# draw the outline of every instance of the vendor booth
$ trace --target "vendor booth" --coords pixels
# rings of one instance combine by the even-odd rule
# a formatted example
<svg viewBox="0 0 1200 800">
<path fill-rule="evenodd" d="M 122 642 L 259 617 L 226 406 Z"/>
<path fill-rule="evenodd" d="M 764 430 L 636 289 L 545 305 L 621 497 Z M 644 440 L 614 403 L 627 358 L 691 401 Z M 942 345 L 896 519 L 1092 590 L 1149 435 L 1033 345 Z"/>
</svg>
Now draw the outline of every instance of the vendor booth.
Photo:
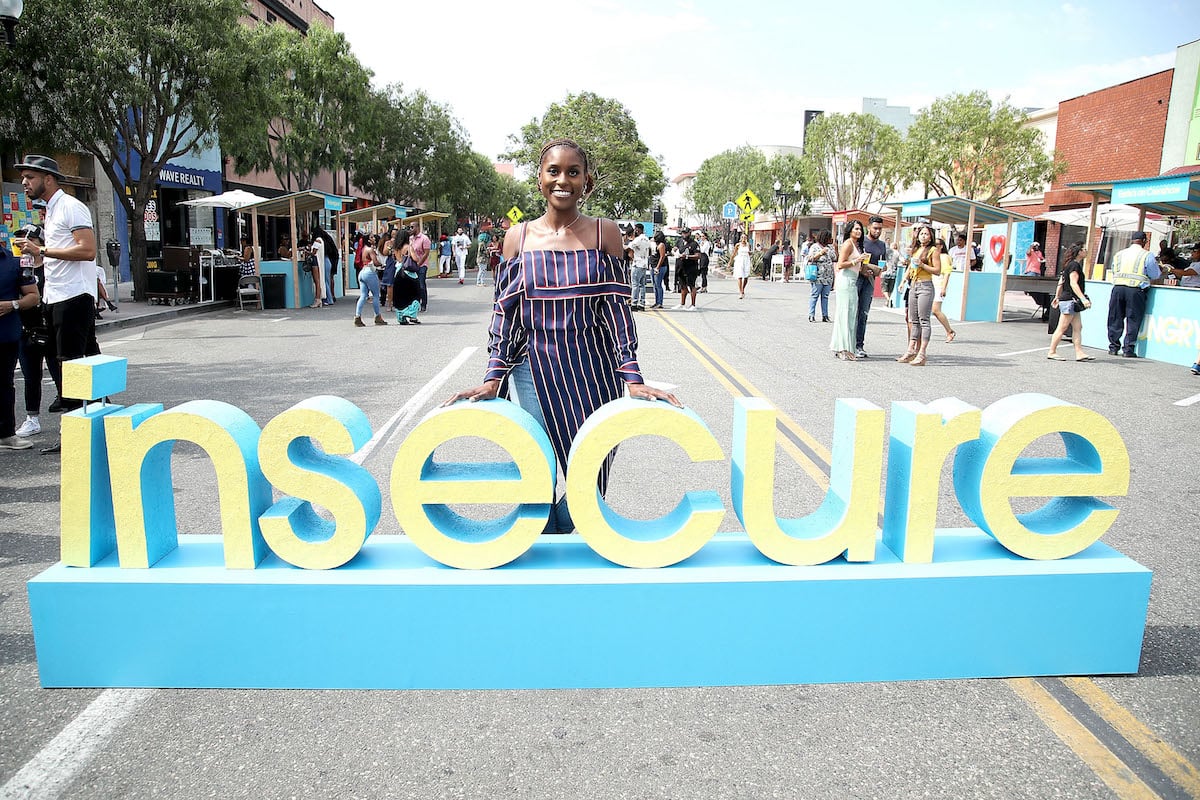
<svg viewBox="0 0 1200 800">
<path fill-rule="evenodd" d="M 278 296 L 274 285 L 280 280 L 270 276 L 280 276 L 282 280 L 282 293 L 285 308 L 303 308 L 315 300 L 314 283 L 311 275 L 303 271 L 303 260 L 298 254 L 299 246 L 293 247 L 290 260 L 263 260 L 258 224 L 251 224 L 252 240 L 258 274 L 263 275 L 263 291 L 265 302 Z M 288 219 L 291 241 L 301 245 L 297 224 L 298 215 L 308 215 L 321 211 L 340 212 L 343 204 L 351 199 L 310 189 L 246 206 L 242 210 L 253 215 Z M 337 279 L 333 283 L 335 297 L 345 295 Z M 345 272 L 344 262 L 338 267 Z"/>
<path fill-rule="evenodd" d="M 370 233 L 381 233 L 386 230 L 388 221 L 397 218 L 404 218 L 411 208 L 391 203 L 385 203 L 363 208 L 350 209 L 339 214 L 337 221 L 337 240 L 340 244 L 344 263 L 353 264 L 353 255 L 351 251 L 350 226 L 354 225 L 358 228 L 364 228 Z M 342 273 L 342 292 L 358 288 L 357 269 L 351 268 Z"/>
<path fill-rule="evenodd" d="M 1146 214 L 1158 214 L 1164 217 L 1200 218 L 1200 167 L 1193 167 L 1182 173 L 1145 179 L 1068 184 L 1068 188 L 1091 194 L 1093 199 L 1089 213 L 1086 268 L 1096 251 L 1093 239 L 1101 203 L 1126 204 L 1138 209 L 1139 216 L 1136 230 L 1146 230 Z M 1200 289 L 1153 284 L 1148 291 L 1146 310 L 1136 348 L 1137 356 L 1184 366 L 1194 363 L 1200 346 Z M 1087 283 L 1086 291 L 1093 305 L 1087 313 L 1091 324 L 1084 324 L 1083 345 L 1100 349 L 1108 348 L 1106 325 L 1112 283 L 1093 280 Z"/>
<path fill-rule="evenodd" d="M 1020 271 L 1020 261 L 1013 256 L 1026 252 L 1014 238 L 1014 225 L 1032 219 L 1013 211 L 954 196 L 917 201 L 886 203 L 885 207 L 894 211 L 894 233 L 898 236 L 903 220 L 928 220 L 933 223 L 965 228 L 970 238 L 978 226 L 984 226 L 984 237 L 980 245 L 983 256 L 982 271 L 955 271 L 951 273 L 943 301 L 943 310 L 949 318 L 962 321 L 1003 321 L 1005 293 L 1010 290 L 1044 293 L 1053 291 L 1056 278 L 1040 278 L 1010 274 L 1014 270 Z M 895 302 L 900 303 L 900 282 L 897 281 Z M 893 247 L 900 247 L 899 239 L 893 239 Z M 1032 227 L 1028 237 L 1032 239 Z"/>
</svg>

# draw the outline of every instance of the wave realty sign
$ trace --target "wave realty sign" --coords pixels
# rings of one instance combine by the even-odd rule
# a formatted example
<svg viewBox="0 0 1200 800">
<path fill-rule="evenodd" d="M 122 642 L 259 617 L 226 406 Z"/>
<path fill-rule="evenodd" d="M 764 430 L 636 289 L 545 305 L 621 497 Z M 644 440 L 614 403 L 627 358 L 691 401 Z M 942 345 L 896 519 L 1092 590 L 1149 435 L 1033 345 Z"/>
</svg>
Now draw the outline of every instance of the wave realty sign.
<svg viewBox="0 0 1200 800">
<path fill-rule="evenodd" d="M 245 412 L 222 402 L 192 401 L 168 410 L 158 404 L 92 405 L 63 417 L 62 561 L 29 583 L 40 675 L 44 686 L 367 687 L 534 687 L 734 684 L 1136 671 L 1149 594 L 1150 572 L 1098 541 L 1119 512 L 1099 497 L 1123 497 L 1130 481 L 1128 454 L 1115 427 L 1095 412 L 1040 394 L 1005 397 L 982 410 L 958 400 L 893 403 L 889 432 L 884 410 L 864 400 L 836 400 L 832 481 L 822 505 L 806 517 L 785 520 L 774 513 L 776 410 L 762 398 L 735 400 L 729 495 L 745 534 L 717 534 L 726 509 L 718 491 L 688 492 L 674 510 L 658 520 L 631 520 L 615 512 L 596 488 L 600 467 L 613 448 L 636 436 L 659 436 L 677 444 L 693 463 L 726 459 L 722 446 L 694 411 L 629 399 L 609 403 L 588 419 L 573 443 L 566 468 L 566 493 L 578 536 L 543 536 L 559 468 L 546 434 L 528 414 L 506 400 L 461 404 L 429 413 L 399 445 L 390 474 L 391 507 L 407 537 L 370 537 L 382 514 L 382 491 L 370 473 L 348 458 L 372 437 L 367 415 L 342 397 L 310 397 L 259 427 Z M 171 479 L 171 450 L 176 441 L 194 442 L 216 467 L 221 536 L 178 537 Z M 67 395 L 94 398 L 125 389 L 125 359 L 98 356 L 66 364 Z M 496 463 L 447 463 L 434 459 L 438 447 L 468 434 L 495 442 L 512 460 Z M 953 458 L 953 492 L 974 529 L 935 530 L 943 463 Z M 458 514 L 452 506 L 479 503 L 511 505 L 511 513 L 482 522 Z M 1040 459 L 1023 456 L 1033 441 L 1060 436 L 1065 456 Z M 1012 501 L 1044 500 L 1037 510 L 1016 513 Z"/>
</svg>

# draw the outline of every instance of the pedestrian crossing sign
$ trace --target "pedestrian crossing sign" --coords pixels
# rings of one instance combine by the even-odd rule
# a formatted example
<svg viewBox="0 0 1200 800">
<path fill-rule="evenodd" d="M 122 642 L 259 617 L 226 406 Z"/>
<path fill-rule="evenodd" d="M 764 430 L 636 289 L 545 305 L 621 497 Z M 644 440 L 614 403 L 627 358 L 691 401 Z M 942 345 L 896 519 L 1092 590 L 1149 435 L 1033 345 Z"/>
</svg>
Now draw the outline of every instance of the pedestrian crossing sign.
<svg viewBox="0 0 1200 800">
<path fill-rule="evenodd" d="M 737 200 L 738 206 L 742 209 L 745 214 L 754 211 L 761 203 L 760 199 L 748 188 Z"/>
<path fill-rule="evenodd" d="M 515 205 L 507 212 L 506 215 L 513 225 L 518 224 L 525 214 Z"/>
</svg>

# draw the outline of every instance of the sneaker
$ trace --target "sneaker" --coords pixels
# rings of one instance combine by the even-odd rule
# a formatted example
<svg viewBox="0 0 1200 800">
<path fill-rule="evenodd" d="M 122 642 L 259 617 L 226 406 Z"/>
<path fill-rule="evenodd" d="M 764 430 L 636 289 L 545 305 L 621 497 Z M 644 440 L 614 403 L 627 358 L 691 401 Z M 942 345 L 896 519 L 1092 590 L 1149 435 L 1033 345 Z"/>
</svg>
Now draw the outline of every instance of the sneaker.
<svg viewBox="0 0 1200 800">
<path fill-rule="evenodd" d="M 1119 348 L 1110 346 L 1108 352 L 1110 356 L 1115 356 L 1119 355 Z"/>
<path fill-rule="evenodd" d="M 855 352 L 856 357 L 862 359 L 866 359 L 870 357 L 868 355 L 863 348 L 857 348 Z"/>
<path fill-rule="evenodd" d="M 1200 375 L 1200 362 L 1192 365 L 1191 370 L 1191 374 L 1196 375 Z"/>
<path fill-rule="evenodd" d="M 1123 357 L 1128 358 L 1138 358 L 1139 356 L 1133 351 L 1128 351 L 1123 353 Z"/>
<path fill-rule="evenodd" d="M 0 439 L 0 449 L 20 450 L 32 448 L 32 443 L 26 440 L 13 435 L 5 438 Z"/>
<path fill-rule="evenodd" d="M 464 284 L 464 280 L 463 279 L 459 279 L 458 283 L 460 284 L 458 285 L 462 285 Z"/>
<path fill-rule="evenodd" d="M 681 304 L 674 307 L 673 306 L 673 310 L 686 310 L 687 306 Z"/>
<path fill-rule="evenodd" d="M 697 307 L 695 305 L 691 305 L 686 307 L 686 310 L 693 312 L 697 311 Z"/>
<path fill-rule="evenodd" d="M 61 397 L 56 397 L 54 401 L 48 406 L 48 411 L 52 413 L 58 413 L 63 411 L 63 403 Z"/>
<path fill-rule="evenodd" d="M 365 327 L 365 323 L 362 321 L 361 317 L 355 317 L 353 323 L 355 327 Z"/>
<path fill-rule="evenodd" d="M 23 424 L 16 430 L 15 435 L 22 438 L 29 437 L 39 434 L 41 431 L 40 421 L 35 417 L 27 416 Z"/>
</svg>

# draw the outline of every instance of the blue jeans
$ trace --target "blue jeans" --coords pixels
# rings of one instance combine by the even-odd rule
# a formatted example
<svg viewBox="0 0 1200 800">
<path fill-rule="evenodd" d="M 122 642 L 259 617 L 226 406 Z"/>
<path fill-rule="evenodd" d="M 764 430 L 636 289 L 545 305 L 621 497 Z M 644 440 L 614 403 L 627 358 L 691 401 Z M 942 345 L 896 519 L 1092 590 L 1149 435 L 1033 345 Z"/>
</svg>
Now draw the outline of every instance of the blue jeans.
<svg viewBox="0 0 1200 800">
<path fill-rule="evenodd" d="M 634 267 L 632 270 L 632 288 L 631 303 L 635 306 L 644 306 L 646 292 L 645 281 L 647 273 L 647 269 L 643 267 Z"/>
<path fill-rule="evenodd" d="M 546 426 L 537 396 L 528 360 L 525 360 L 511 370 L 509 377 L 513 387 L 516 391 L 518 404 L 535 419 L 544 431 Z M 556 501 L 552 507 L 544 533 L 569 533 L 574 531 L 574 524 L 570 516 L 565 495 Z M 565 470 L 565 463 L 559 466 Z"/>
<path fill-rule="evenodd" d="M 428 268 L 427 266 L 421 266 L 416 269 L 418 275 L 419 285 L 419 291 L 420 307 L 421 311 L 425 311 L 428 303 L 427 282 L 426 284 Z"/>
<path fill-rule="evenodd" d="M 813 282 L 812 286 L 809 309 L 809 317 L 815 316 L 818 297 L 820 300 L 822 318 L 828 317 L 828 299 L 831 287 L 830 285 L 817 282 Z"/>
<path fill-rule="evenodd" d="M 361 317 L 369 294 L 373 305 L 375 316 L 380 316 L 380 286 L 378 277 L 373 267 L 366 267 L 360 271 L 358 278 L 360 294 L 356 307 L 356 317 Z"/>
<path fill-rule="evenodd" d="M 856 332 L 856 348 L 862 350 L 864 346 L 866 328 L 868 315 L 873 297 L 875 284 L 873 279 L 867 279 L 861 276 L 857 279 L 858 298 Z"/>
<path fill-rule="evenodd" d="M 332 283 L 332 262 L 330 258 L 326 257 L 324 261 L 323 276 L 323 280 L 324 304 L 332 304 L 334 301 L 334 295 Z"/>
<path fill-rule="evenodd" d="M 664 298 L 664 284 L 667 278 L 669 267 L 665 265 L 654 269 L 652 274 L 655 305 L 662 306 Z"/>
</svg>

